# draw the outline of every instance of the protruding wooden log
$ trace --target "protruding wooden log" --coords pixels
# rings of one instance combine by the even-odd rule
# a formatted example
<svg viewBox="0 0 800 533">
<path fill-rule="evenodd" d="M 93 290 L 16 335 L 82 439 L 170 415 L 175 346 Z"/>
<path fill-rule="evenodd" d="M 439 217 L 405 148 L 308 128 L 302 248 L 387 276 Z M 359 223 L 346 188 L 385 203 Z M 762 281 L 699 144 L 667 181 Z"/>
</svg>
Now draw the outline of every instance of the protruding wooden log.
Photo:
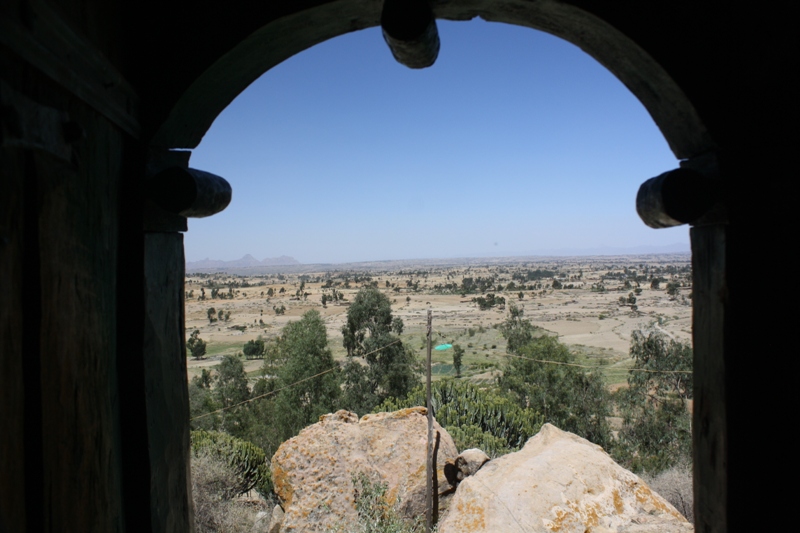
<svg viewBox="0 0 800 533">
<path fill-rule="evenodd" d="M 421 69 L 433 65 L 438 55 L 440 47 L 440 42 L 434 15 L 428 0 L 385 0 L 381 16 L 381 24 L 383 36 L 395 59 L 400 63 L 412 69 Z"/>
<path fill-rule="evenodd" d="M 680 168 L 662 174 L 645 182 L 640 186 L 636 200 L 636 209 L 643 222 L 651 228 L 662 228 L 671 227 L 693 222 L 701 218 L 717 202 L 718 198 L 716 183 L 711 179 L 696 171 L 685 168 Z"/>
<path fill-rule="evenodd" d="M 187 217 L 200 218 L 210 216 L 220 212 L 226 208 L 230 202 L 232 193 L 231 186 L 225 179 L 210 173 L 190 168 L 184 168 L 175 166 L 165 169 L 154 176 L 147 182 L 147 197 L 164 210 Z"/>
</svg>

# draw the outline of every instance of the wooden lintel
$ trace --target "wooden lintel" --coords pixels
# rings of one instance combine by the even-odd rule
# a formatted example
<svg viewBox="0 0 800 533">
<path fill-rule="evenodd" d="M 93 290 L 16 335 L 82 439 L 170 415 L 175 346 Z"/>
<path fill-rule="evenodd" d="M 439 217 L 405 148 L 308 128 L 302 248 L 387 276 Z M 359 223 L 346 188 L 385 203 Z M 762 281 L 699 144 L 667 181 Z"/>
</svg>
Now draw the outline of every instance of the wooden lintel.
<svg viewBox="0 0 800 533">
<path fill-rule="evenodd" d="M 42 0 L 29 0 L 26 4 L 31 14 L 27 25 L 7 9 L 0 10 L 0 43 L 55 81 L 131 136 L 138 138 L 140 131 L 138 116 L 139 101 L 135 91 L 111 63 L 88 41 L 74 32 L 70 26 Z"/>
</svg>

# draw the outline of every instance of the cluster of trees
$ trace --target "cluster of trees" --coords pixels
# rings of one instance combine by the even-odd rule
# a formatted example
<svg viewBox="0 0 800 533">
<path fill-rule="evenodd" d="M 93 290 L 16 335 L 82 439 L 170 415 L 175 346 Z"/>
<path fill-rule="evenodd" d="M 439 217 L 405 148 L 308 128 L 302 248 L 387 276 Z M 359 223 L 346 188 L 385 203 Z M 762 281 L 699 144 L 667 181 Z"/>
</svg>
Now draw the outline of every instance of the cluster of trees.
<svg viewBox="0 0 800 533">
<path fill-rule="evenodd" d="M 464 277 L 461 282 L 460 291 L 462 295 L 473 293 L 484 293 L 493 289 L 496 279 L 493 277 L 485 278 L 483 277 Z"/>
<path fill-rule="evenodd" d="M 226 355 L 212 373 L 205 369 L 189 385 L 192 430 L 220 431 L 255 444 L 270 456 L 282 442 L 295 435 L 304 427 L 317 421 L 320 415 L 344 408 L 365 415 L 389 397 L 403 397 L 420 383 L 421 366 L 411 350 L 402 343 L 399 336 L 404 326 L 402 320 L 392 316 L 390 303 L 387 297 L 373 287 L 361 289 L 348 310 L 348 319 L 343 331 L 348 357 L 344 366 L 335 362 L 329 347 L 324 321 L 318 311 L 312 310 L 305 313 L 300 320 L 289 322 L 277 338 L 266 340 L 261 337 L 247 342 L 243 349 L 243 356 L 264 358 L 261 371 L 254 380 L 245 373 L 242 357 Z M 187 342 L 187 347 L 203 342 L 195 331 Z"/>
<path fill-rule="evenodd" d="M 660 472 L 678 464 L 691 462 L 691 420 L 687 406 L 692 397 L 693 386 L 692 373 L 693 353 L 691 347 L 672 338 L 660 330 L 656 329 L 649 332 L 636 331 L 632 333 L 630 353 L 635 365 L 629 375 L 627 389 L 620 389 L 615 398 L 617 406 L 624 419 L 623 427 L 615 444 L 614 453 L 618 461 L 635 471 Z"/>
<path fill-rule="evenodd" d="M 212 308 L 207 309 L 207 316 L 209 320 L 209 323 L 213 323 L 217 321 L 229 321 L 231 315 L 231 311 L 225 311 L 221 309 L 217 311 L 214 307 L 210 307 Z"/>
<path fill-rule="evenodd" d="M 343 369 L 343 408 L 360 413 L 367 413 L 388 397 L 401 397 L 418 384 L 422 367 L 411 349 L 403 344 L 399 337 L 405 327 L 402 319 L 391 316 L 391 301 L 375 287 L 365 287 L 358 292 L 348 310 L 346 324 L 342 327 L 343 344 L 347 352 L 347 361 Z"/>
<path fill-rule="evenodd" d="M 330 294 L 323 292 L 321 297 L 322 307 L 326 308 L 328 302 L 332 302 L 347 301 L 343 294 L 339 291 L 333 287 Z"/>
<path fill-rule="evenodd" d="M 691 430 L 687 404 L 691 397 L 692 349 L 658 330 L 633 333 L 630 352 L 634 362 L 626 388 L 611 395 L 598 371 L 581 366 L 567 347 L 525 319 L 523 311 L 511 303 L 507 319 L 498 326 L 507 343 L 508 360 L 494 386 L 479 386 L 457 379 L 439 381 L 434 388 L 434 412 L 440 424 L 447 428 L 460 448 L 478 447 L 495 456 L 520 448 L 546 421 L 601 445 L 622 464 L 635 471 L 659 472 L 677 463 L 690 461 Z M 212 373 L 205 369 L 189 383 L 192 430 L 220 431 L 257 445 L 270 457 L 280 444 L 323 415 L 343 408 L 360 414 L 425 404 L 420 378 L 423 367 L 410 348 L 401 341 L 404 322 L 392 314 L 389 298 L 372 285 L 360 289 L 348 310 L 347 321 L 342 330 L 346 359 L 342 365 L 333 360 L 322 317 L 316 310 L 307 311 L 300 320 L 289 322 L 277 338 L 268 340 L 259 337 L 246 343 L 243 350 L 246 357 L 264 357 L 260 374 L 254 378 L 247 377 L 240 357 L 226 356 Z M 194 331 L 186 345 L 193 355 L 205 352 L 205 344 Z M 460 376 L 464 350 L 456 344 L 453 351 L 455 373 Z M 614 437 L 607 419 L 614 414 L 623 417 L 622 429 Z"/>
<path fill-rule="evenodd" d="M 537 269 L 535 270 L 528 269 L 512 273 L 512 279 L 523 282 L 540 280 L 545 279 L 549 279 L 554 277 L 558 274 L 554 271 L 543 269 Z"/>
<path fill-rule="evenodd" d="M 500 296 L 497 296 L 493 293 L 488 293 L 484 296 L 479 296 L 471 300 L 477 304 L 480 310 L 487 310 L 497 306 L 505 305 L 506 301 L 504 297 Z"/>
<path fill-rule="evenodd" d="M 527 285 L 510 281 L 506 286 L 499 282 L 496 276 L 491 277 L 464 277 L 459 285 L 454 281 L 434 284 L 432 288 L 432 292 L 440 294 L 460 294 L 465 297 L 468 294 L 485 293 L 491 291 L 499 292 L 504 291 L 512 292 L 520 290 L 540 290 L 545 286 L 540 282 L 536 281 Z M 514 273 L 513 279 L 519 281 L 526 281 L 527 277 L 522 273 Z M 418 282 L 413 285 L 415 291 L 418 289 Z M 540 272 L 554 274 L 552 271 L 537 271 Z M 399 287 L 396 287 L 394 291 L 399 292 Z M 536 277 L 532 279 L 540 279 Z"/>
<path fill-rule="evenodd" d="M 637 302 L 637 298 L 632 290 L 627 297 L 620 296 L 618 300 L 620 306 L 629 306 L 634 313 L 638 310 Z M 636 289 L 639 290 L 641 293 L 641 289 Z"/>
<path fill-rule="evenodd" d="M 501 331 L 508 341 L 507 350 L 511 356 L 496 384 L 501 392 L 515 399 L 519 406 L 533 409 L 542 415 L 544 420 L 602 446 L 619 462 L 633 471 L 657 473 L 677 464 L 691 462 L 691 422 L 687 405 L 692 393 L 692 349 L 657 329 L 647 332 L 633 331 L 630 354 L 635 363 L 628 376 L 628 386 L 611 395 L 605 386 L 599 372 L 576 365 L 575 356 L 554 337 L 545 335 L 522 316 L 523 312 L 512 305 L 507 319 L 501 326 Z M 617 438 L 613 438 L 607 419 L 613 414 L 622 415 L 623 424 Z"/>
<path fill-rule="evenodd" d="M 309 311 L 298 321 L 287 324 L 279 338 L 268 341 L 259 338 L 245 345 L 247 351 L 263 354 L 264 359 L 261 374 L 254 382 L 247 377 L 241 357 L 226 355 L 213 373 L 204 369 L 200 376 L 193 378 L 189 386 L 191 424 L 193 430 L 220 431 L 255 444 L 270 456 L 283 441 L 295 435 L 303 427 L 315 421 L 319 416 L 337 408 L 336 400 L 340 394 L 338 368 L 328 347 L 324 323 L 317 311 Z M 326 371 L 310 384 L 291 387 L 293 383 Z"/>
</svg>

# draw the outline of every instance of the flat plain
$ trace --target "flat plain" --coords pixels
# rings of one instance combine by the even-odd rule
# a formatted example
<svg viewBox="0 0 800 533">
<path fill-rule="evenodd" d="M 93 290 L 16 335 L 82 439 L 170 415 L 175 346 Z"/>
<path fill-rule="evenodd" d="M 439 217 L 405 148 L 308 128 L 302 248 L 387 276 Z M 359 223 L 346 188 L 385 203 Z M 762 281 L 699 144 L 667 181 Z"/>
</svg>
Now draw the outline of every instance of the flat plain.
<svg viewBox="0 0 800 533">
<path fill-rule="evenodd" d="M 427 311 L 432 310 L 432 344 L 458 344 L 465 349 L 462 376 L 478 383 L 492 381 L 507 359 L 505 342 L 497 326 L 505 320 L 512 304 L 523 310 L 525 319 L 570 347 L 578 362 L 601 371 L 610 389 L 624 385 L 632 362 L 628 354 L 632 330 L 658 327 L 680 341 L 691 342 L 691 258 L 689 254 L 657 254 L 659 255 L 399 261 L 353 264 L 271 268 L 269 272 L 188 272 L 185 281 L 187 338 L 195 329 L 207 344 L 207 353 L 202 359 L 188 358 L 188 378 L 199 374 L 201 370 L 219 364 L 222 355 L 242 352 L 245 343 L 260 336 L 266 339 L 277 337 L 287 322 L 297 320 L 308 310 L 317 309 L 326 322 L 329 347 L 338 361 L 345 360 L 341 329 L 347 318 L 348 307 L 362 286 L 373 284 L 392 301 L 392 315 L 402 319 L 405 326 L 400 338 L 423 360 L 426 352 L 425 335 Z M 454 374 L 451 350 L 434 351 L 432 372 L 435 379 Z M 245 360 L 245 369 L 254 379 L 260 372 L 262 360 Z"/>
</svg>

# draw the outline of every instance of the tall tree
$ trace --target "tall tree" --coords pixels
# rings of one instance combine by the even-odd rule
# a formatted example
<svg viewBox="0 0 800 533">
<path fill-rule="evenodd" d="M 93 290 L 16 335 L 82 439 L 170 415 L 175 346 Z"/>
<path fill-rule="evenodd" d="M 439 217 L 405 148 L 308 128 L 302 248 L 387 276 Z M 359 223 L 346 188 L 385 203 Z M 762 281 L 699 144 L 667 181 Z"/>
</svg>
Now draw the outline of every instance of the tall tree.
<svg viewBox="0 0 800 533">
<path fill-rule="evenodd" d="M 199 337 L 199 330 L 194 330 L 186 342 L 186 346 L 187 350 L 191 353 L 192 357 L 199 359 L 206 354 L 207 344 L 204 340 Z"/>
<path fill-rule="evenodd" d="M 246 357 L 251 359 L 254 358 L 263 358 L 265 353 L 266 347 L 265 341 L 260 334 L 255 340 L 251 340 L 244 344 L 243 348 L 243 352 Z"/>
<path fill-rule="evenodd" d="M 225 355 L 217 369 L 217 373 L 215 385 L 213 392 L 215 403 L 226 410 L 222 412 L 222 428 L 227 432 L 235 436 L 241 436 L 248 424 L 246 408 L 234 406 L 249 399 L 250 395 L 247 377 L 241 359 L 234 355 Z"/>
<path fill-rule="evenodd" d="M 687 406 L 693 392 L 692 371 L 693 353 L 691 347 L 670 337 L 660 330 L 645 332 L 636 329 L 631 336 L 630 356 L 635 360 L 628 377 L 629 388 L 620 390 L 616 395 L 623 419 L 623 424 L 615 450 L 616 459 L 633 471 L 645 471 L 657 473 L 679 463 L 691 462 L 691 419 Z"/>
<path fill-rule="evenodd" d="M 456 373 L 456 377 L 461 378 L 461 373 L 462 361 L 465 351 L 458 343 L 453 346 L 453 363 L 454 369 Z"/>
<path fill-rule="evenodd" d="M 374 287 L 368 286 L 359 290 L 347 312 L 347 321 L 342 329 L 344 346 L 347 350 L 348 360 L 344 370 L 345 393 L 343 401 L 346 408 L 361 413 L 368 412 L 387 397 L 403 397 L 418 384 L 420 365 L 412 351 L 402 343 L 398 336 L 403 330 L 403 321 L 392 316 L 391 303 L 386 295 Z"/>
<path fill-rule="evenodd" d="M 302 428 L 317 421 L 320 415 L 335 411 L 338 407 L 337 401 L 341 392 L 339 370 L 328 347 L 327 334 L 324 322 L 318 311 L 310 310 L 305 313 L 299 321 L 290 322 L 284 327 L 282 335 L 278 342 L 280 357 L 284 362 L 277 370 L 277 378 L 276 389 L 283 389 L 275 398 L 274 422 L 280 427 L 280 438 L 284 440 L 296 435 Z M 299 383 L 298 382 L 307 378 L 313 379 Z"/>
<path fill-rule="evenodd" d="M 608 446 L 612 440 L 606 416 L 610 416 L 610 396 L 599 373 L 588 373 L 570 364 L 574 363 L 574 358 L 567 347 L 551 336 L 541 336 L 516 349 L 517 357 L 510 358 L 498 383 L 500 389 L 513 394 L 521 407 L 529 407 L 541 413 L 545 421 L 552 423 L 563 430 L 572 432 L 602 446 Z"/>
<path fill-rule="evenodd" d="M 628 381 L 631 388 L 636 390 L 637 394 L 658 397 L 675 396 L 683 400 L 691 399 L 693 392 L 692 370 L 693 366 L 693 352 L 690 345 L 677 341 L 661 330 L 654 330 L 647 332 L 640 330 L 634 330 L 631 335 L 630 355 L 634 360 L 634 369 L 629 374 Z"/>
<path fill-rule="evenodd" d="M 514 353 L 521 348 L 533 340 L 536 329 L 528 320 L 523 318 L 525 312 L 512 302 L 509 307 L 509 314 L 505 321 L 501 324 L 500 328 L 501 334 L 507 339 L 507 353 Z"/>
<path fill-rule="evenodd" d="M 222 407 L 229 407 L 248 399 L 250 394 L 247 382 L 247 377 L 241 359 L 234 355 L 225 355 L 220 363 L 217 367 L 217 374 L 215 386 L 215 395 L 217 400 Z"/>
</svg>

